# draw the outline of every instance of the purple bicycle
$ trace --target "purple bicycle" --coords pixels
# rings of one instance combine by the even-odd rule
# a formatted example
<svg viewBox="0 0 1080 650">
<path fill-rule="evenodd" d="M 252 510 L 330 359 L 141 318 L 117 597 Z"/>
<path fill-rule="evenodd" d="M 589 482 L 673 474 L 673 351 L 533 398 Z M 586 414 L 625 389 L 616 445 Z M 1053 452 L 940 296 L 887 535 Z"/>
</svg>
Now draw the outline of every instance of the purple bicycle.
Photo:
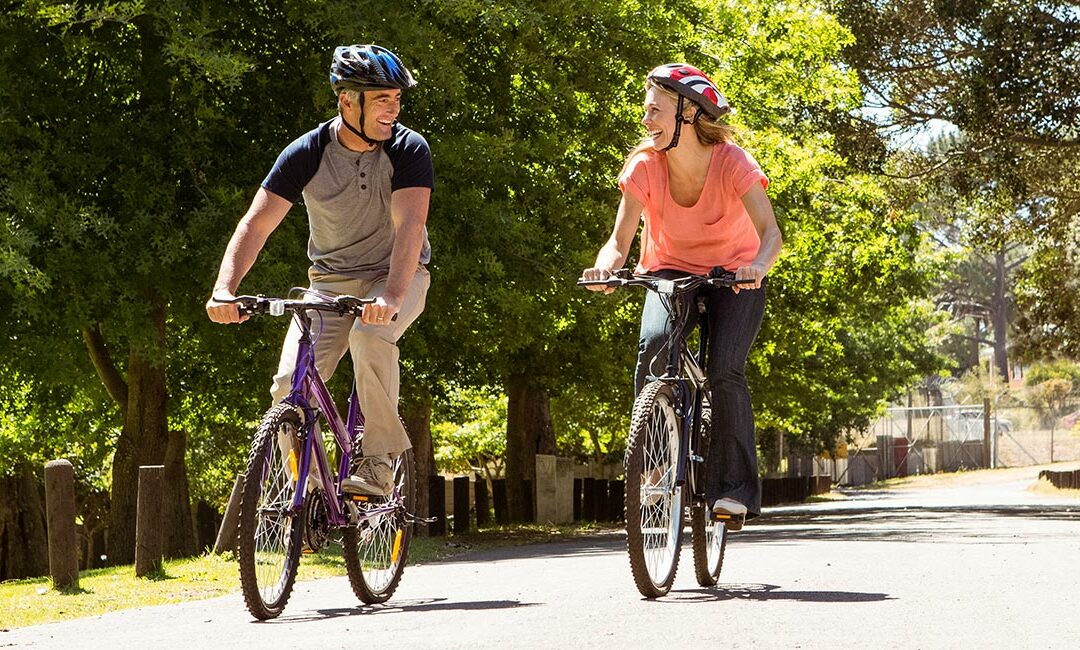
<svg viewBox="0 0 1080 650">
<path fill-rule="evenodd" d="M 315 364 L 312 330 L 312 317 L 359 317 L 368 300 L 349 296 L 325 296 L 307 291 L 308 300 L 275 299 L 262 296 L 238 296 L 241 315 L 290 315 L 302 329 L 289 395 L 264 415 L 253 440 L 245 475 L 239 521 L 238 555 L 242 588 L 247 607 L 254 617 L 264 620 L 278 616 L 284 609 L 295 580 L 301 552 L 316 552 L 330 542 L 341 543 L 350 584 L 357 597 L 366 604 L 382 603 L 390 598 L 398 585 L 406 563 L 413 525 L 418 519 L 410 512 L 414 502 L 414 461 L 411 450 L 398 457 L 393 466 L 395 485 L 390 496 L 378 497 L 342 492 L 341 481 L 352 473 L 353 461 L 359 457 L 365 423 L 354 385 L 349 399 L 347 419 L 343 421 Z M 337 450 L 337 472 L 332 472 L 319 422 L 326 423 Z"/>
</svg>

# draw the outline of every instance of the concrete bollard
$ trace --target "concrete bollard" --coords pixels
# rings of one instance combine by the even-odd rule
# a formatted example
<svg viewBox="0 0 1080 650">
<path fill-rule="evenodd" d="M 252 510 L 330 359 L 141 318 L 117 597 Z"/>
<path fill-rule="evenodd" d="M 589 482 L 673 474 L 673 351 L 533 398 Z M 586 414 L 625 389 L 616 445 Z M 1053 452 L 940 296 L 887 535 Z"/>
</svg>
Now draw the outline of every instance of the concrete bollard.
<svg viewBox="0 0 1080 650">
<path fill-rule="evenodd" d="M 137 577 L 144 577 L 161 569 L 164 543 L 163 508 L 164 466 L 139 466 L 136 527 L 135 572 Z"/>
<path fill-rule="evenodd" d="M 75 520 L 74 473 L 72 463 L 62 459 L 48 462 L 45 466 L 45 488 L 49 569 L 54 588 L 59 589 L 77 588 L 79 583 L 78 560 L 78 547 Z"/>
<path fill-rule="evenodd" d="M 213 550 L 214 554 L 220 554 L 237 549 L 239 516 L 245 477 L 245 473 L 240 473 L 236 478 L 218 533 Z"/>
<path fill-rule="evenodd" d="M 556 455 L 536 454 L 535 461 L 536 509 L 535 507 L 536 521 L 542 523 L 555 523 L 559 521 L 558 517 Z"/>
</svg>

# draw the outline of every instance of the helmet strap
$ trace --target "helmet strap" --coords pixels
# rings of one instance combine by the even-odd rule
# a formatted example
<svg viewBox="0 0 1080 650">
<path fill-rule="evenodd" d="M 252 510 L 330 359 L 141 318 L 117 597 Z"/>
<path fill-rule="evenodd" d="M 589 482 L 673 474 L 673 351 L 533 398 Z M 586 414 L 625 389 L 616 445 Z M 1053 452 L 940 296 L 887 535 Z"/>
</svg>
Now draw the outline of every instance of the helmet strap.
<svg viewBox="0 0 1080 650">
<path fill-rule="evenodd" d="M 339 114 L 343 125 L 350 131 L 362 139 L 366 143 L 372 146 L 376 146 L 388 140 L 377 140 L 370 138 L 364 131 L 363 122 L 364 114 L 363 107 L 364 99 L 362 91 L 359 95 L 360 110 L 358 120 L 360 128 L 358 129 L 349 124 L 339 106 Z"/>
<path fill-rule="evenodd" d="M 684 97 L 680 94 L 678 98 L 675 120 L 675 129 L 671 140 L 668 145 L 660 151 L 665 152 L 677 146 L 679 142 L 681 133 L 681 128 L 684 121 L 683 113 L 684 107 Z"/>
</svg>

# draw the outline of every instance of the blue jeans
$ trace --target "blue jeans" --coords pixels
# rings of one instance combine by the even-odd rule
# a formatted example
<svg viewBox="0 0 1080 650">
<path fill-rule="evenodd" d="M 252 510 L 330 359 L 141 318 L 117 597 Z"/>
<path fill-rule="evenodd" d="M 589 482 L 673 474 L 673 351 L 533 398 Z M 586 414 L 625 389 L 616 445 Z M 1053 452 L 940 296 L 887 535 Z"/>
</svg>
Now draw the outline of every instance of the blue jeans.
<svg viewBox="0 0 1080 650">
<path fill-rule="evenodd" d="M 706 299 L 710 343 L 707 358 L 707 370 L 711 388 L 712 434 L 706 466 L 706 497 L 709 504 L 720 498 L 727 497 L 746 505 L 749 518 L 759 515 L 761 497 L 751 399 L 745 376 L 745 366 L 749 351 L 762 323 L 766 296 L 764 280 L 760 290 L 742 290 L 737 294 L 727 287 L 705 287 L 681 297 L 689 314 L 683 335 L 689 334 L 699 321 L 695 298 L 703 295 Z M 669 351 L 666 345 L 674 325 L 658 293 L 649 291 L 642 314 L 635 382 L 635 394 L 639 393 L 650 378 L 662 375 L 666 368 Z M 664 270 L 651 274 L 667 278 L 684 277 L 685 272 Z"/>
</svg>

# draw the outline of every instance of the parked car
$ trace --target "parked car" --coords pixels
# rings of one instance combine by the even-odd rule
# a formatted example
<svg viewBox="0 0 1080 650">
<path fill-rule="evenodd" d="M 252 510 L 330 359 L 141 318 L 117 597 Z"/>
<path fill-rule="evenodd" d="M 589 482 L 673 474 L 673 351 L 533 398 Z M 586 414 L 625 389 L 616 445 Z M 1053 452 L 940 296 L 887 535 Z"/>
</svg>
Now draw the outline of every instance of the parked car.
<svg viewBox="0 0 1080 650">
<path fill-rule="evenodd" d="M 965 431 L 969 434 L 977 433 L 982 431 L 983 423 L 983 411 L 980 409 L 964 409 L 959 412 Z M 1013 429 L 1013 423 L 1009 420 L 1001 416 L 995 418 L 992 414 L 991 422 L 995 427 L 996 434 L 1010 433 Z"/>
</svg>

